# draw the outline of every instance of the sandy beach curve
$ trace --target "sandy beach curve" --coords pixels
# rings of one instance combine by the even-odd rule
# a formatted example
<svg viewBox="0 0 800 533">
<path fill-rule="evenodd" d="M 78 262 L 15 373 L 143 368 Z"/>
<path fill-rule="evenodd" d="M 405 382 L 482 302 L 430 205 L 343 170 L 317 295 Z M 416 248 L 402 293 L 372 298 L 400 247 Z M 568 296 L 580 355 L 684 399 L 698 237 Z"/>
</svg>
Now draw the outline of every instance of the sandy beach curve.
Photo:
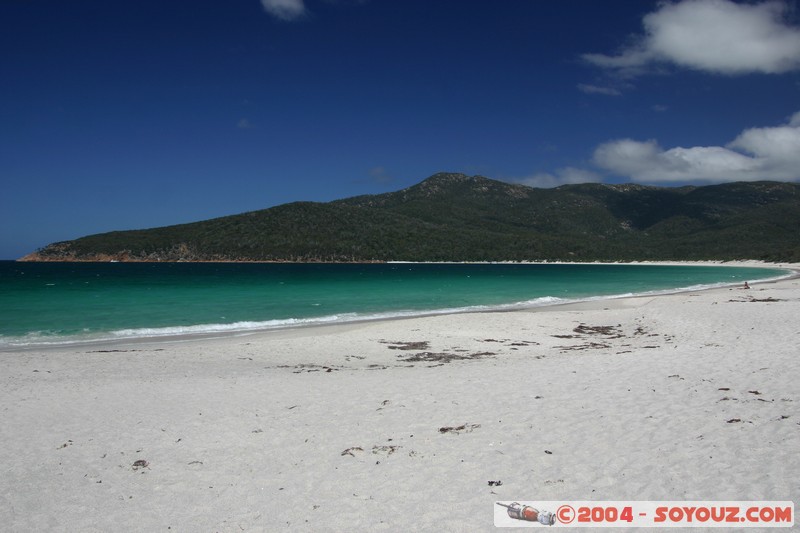
<svg viewBox="0 0 800 533">
<path fill-rule="evenodd" d="M 800 500 L 800 328 L 800 279 L 795 277 L 771 282 L 659 296 L 624 298 L 509 312 L 473 313 L 282 330 L 220 338 L 169 340 L 27 349 L 2 353 L 0 398 L 3 414 L 0 459 L 7 472 L 0 482 L 0 521 L 6 531 L 417 531 L 492 531 L 495 500 Z"/>
</svg>

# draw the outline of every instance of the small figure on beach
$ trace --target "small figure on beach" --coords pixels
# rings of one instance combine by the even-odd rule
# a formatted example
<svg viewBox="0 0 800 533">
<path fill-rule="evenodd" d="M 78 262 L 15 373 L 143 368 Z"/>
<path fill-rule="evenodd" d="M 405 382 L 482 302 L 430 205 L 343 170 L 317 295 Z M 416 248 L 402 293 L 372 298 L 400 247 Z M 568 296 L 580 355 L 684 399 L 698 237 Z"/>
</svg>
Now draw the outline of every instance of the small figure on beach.
<svg viewBox="0 0 800 533">
<path fill-rule="evenodd" d="M 744 282 L 744 287 L 742 288 L 746 289 L 750 289 L 750 287 L 747 281 Z"/>
</svg>

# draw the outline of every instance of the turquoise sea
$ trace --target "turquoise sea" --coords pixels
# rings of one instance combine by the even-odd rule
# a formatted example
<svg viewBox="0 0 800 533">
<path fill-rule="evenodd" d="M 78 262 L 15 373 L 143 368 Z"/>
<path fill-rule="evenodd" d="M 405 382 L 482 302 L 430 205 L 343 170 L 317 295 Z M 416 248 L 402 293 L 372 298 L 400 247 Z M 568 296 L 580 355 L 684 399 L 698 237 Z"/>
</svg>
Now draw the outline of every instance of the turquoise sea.
<svg viewBox="0 0 800 533">
<path fill-rule="evenodd" d="M 577 264 L 285 264 L 222 263 L 20 263 L 4 261 L 0 263 L 0 348 L 81 341 L 254 330 L 313 324 L 441 313 L 533 307 L 576 300 L 734 284 L 788 274 L 780 269 L 707 266 L 601 265 Z"/>
</svg>

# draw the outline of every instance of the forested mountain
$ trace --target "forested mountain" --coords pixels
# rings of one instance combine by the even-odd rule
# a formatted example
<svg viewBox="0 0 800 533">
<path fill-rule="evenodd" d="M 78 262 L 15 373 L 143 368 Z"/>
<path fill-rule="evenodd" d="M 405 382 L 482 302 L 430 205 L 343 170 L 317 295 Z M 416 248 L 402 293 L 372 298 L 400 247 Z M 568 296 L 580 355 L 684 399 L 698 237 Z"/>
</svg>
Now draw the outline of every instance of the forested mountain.
<svg viewBox="0 0 800 533">
<path fill-rule="evenodd" d="M 461 174 L 440 173 L 404 190 L 384 194 L 353 197 L 326 203 L 296 202 L 252 212 L 186 224 L 143 230 L 115 231 L 48 245 L 22 260 L 218 261 L 463 261 L 530 260 L 607 261 L 645 260 L 758 259 L 774 261 L 800 261 L 800 184 L 765 182 L 733 183 L 699 187 L 666 188 L 627 184 L 585 184 L 539 189 Z"/>
</svg>

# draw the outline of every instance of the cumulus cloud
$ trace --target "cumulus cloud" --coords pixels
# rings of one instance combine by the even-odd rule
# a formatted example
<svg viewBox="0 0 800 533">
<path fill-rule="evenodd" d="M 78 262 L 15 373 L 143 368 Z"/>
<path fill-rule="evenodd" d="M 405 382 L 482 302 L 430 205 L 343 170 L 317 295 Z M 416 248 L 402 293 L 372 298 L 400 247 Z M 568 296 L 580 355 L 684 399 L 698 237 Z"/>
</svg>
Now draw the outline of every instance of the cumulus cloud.
<svg viewBox="0 0 800 533">
<path fill-rule="evenodd" d="M 582 58 L 594 65 L 612 70 L 624 76 L 635 76 L 658 64 L 671 64 L 686 68 L 721 74 L 734 75 L 753 73 L 774 74 L 800 70 L 800 27 L 790 25 L 787 21 L 788 4 L 781 0 L 774 0 L 753 4 L 741 4 L 728 0 L 685 0 L 660 4 L 659 9 L 643 18 L 644 34 L 634 38 L 633 44 L 625 48 L 618 55 L 586 54 Z"/>
<path fill-rule="evenodd" d="M 553 174 L 549 173 L 539 173 L 527 177 L 510 180 L 511 182 L 537 188 L 551 188 L 567 184 L 572 184 L 592 182 L 600 182 L 602 177 L 598 174 L 588 170 L 572 167 L 566 167 L 558 170 Z"/>
<path fill-rule="evenodd" d="M 628 139 L 614 140 L 597 146 L 592 160 L 595 165 L 617 175 L 626 177 L 636 182 L 652 183 L 689 182 L 701 181 L 716 182 L 769 180 L 792 181 L 800 179 L 800 112 L 793 115 L 784 126 L 747 129 L 725 146 L 716 146 L 663 149 L 655 140 L 639 141 Z"/>
<path fill-rule="evenodd" d="M 263 8 L 270 14 L 282 20 L 290 21 L 301 17 L 307 12 L 303 0 L 261 0 Z"/>
</svg>

